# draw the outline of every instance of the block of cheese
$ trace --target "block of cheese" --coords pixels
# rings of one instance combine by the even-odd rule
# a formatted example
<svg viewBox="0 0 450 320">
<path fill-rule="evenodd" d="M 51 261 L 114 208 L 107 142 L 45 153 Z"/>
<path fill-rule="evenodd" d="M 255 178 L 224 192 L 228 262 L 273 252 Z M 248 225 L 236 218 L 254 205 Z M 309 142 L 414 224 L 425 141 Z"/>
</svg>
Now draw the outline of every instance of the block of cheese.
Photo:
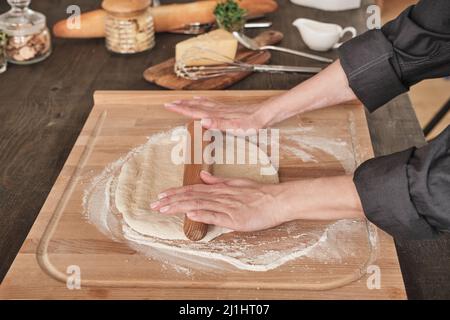
<svg viewBox="0 0 450 320">
<path fill-rule="evenodd" d="M 227 62 L 230 59 L 234 59 L 237 51 L 238 43 L 231 33 L 222 29 L 218 29 L 208 33 L 180 42 L 176 46 L 176 63 L 188 66 L 211 65 Z"/>
</svg>

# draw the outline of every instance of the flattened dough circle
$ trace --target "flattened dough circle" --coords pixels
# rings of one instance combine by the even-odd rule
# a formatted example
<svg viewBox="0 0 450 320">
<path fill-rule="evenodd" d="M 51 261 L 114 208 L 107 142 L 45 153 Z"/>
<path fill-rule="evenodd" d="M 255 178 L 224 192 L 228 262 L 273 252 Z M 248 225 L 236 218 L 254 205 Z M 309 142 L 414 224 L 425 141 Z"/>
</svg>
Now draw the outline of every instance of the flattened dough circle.
<svg viewBox="0 0 450 320">
<path fill-rule="evenodd" d="M 115 205 L 122 215 L 125 222 L 134 230 L 144 235 L 163 239 L 176 240 L 187 240 L 183 232 L 184 214 L 169 216 L 150 210 L 150 203 L 156 200 L 159 193 L 168 188 L 182 186 L 183 180 L 184 166 L 174 164 L 171 160 L 172 149 L 178 142 L 173 140 L 171 135 L 186 135 L 186 131 L 181 126 L 171 131 L 154 136 L 138 151 L 127 160 L 121 169 L 118 179 L 115 194 Z M 248 159 L 254 155 L 255 150 L 259 151 L 259 163 L 267 163 L 271 166 L 268 156 L 259 148 L 250 148 L 247 142 L 244 147 L 247 157 L 246 164 L 219 164 L 213 166 L 214 175 L 230 178 L 246 178 L 265 183 L 278 183 L 278 175 L 261 175 L 261 164 L 248 165 Z M 231 230 L 215 226 L 210 226 L 207 235 L 202 241 L 207 242 Z M 243 151 L 240 143 L 235 143 L 235 147 Z"/>
</svg>

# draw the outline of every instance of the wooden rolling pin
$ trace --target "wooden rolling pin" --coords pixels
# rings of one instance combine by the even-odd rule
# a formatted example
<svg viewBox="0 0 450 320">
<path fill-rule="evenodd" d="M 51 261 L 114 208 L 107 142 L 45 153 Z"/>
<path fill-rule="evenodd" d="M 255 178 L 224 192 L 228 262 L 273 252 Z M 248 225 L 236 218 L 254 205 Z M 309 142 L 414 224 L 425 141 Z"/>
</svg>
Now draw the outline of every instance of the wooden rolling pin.
<svg viewBox="0 0 450 320">
<path fill-rule="evenodd" d="M 183 185 L 187 185 L 204 184 L 200 177 L 200 172 L 203 170 L 209 172 L 212 170 L 212 166 L 203 163 L 203 153 L 207 143 L 203 141 L 203 137 L 205 129 L 201 127 L 200 120 L 190 122 L 187 126 L 187 131 L 188 129 L 190 139 L 187 139 L 187 150 L 190 150 L 190 154 L 187 153 L 186 163 L 184 166 L 184 172 Z M 203 223 L 190 220 L 187 216 L 185 216 L 183 229 L 187 238 L 194 241 L 198 241 L 202 239 L 206 236 L 208 229 L 208 225 Z M 200 146 L 197 146 L 196 140 L 201 141 L 201 154 L 197 154 L 197 157 L 200 163 L 195 163 L 195 151 L 200 151 Z M 201 134 L 200 138 L 195 135 Z"/>
</svg>

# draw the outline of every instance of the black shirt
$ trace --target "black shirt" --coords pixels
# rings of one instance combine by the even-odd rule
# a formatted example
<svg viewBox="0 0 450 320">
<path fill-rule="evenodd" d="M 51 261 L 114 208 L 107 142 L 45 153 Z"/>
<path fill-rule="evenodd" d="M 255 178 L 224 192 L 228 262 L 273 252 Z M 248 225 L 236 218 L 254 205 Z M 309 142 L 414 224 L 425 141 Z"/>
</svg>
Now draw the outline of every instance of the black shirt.
<svg viewBox="0 0 450 320">
<path fill-rule="evenodd" d="M 424 79 L 450 76 L 450 0 L 423 0 L 407 9 L 396 19 L 388 23 L 380 30 L 371 30 L 344 44 L 339 51 L 342 66 L 347 76 L 350 86 L 356 95 L 371 112 L 398 95 L 407 91 L 409 87 Z M 422 148 L 413 148 L 387 156 L 375 158 L 365 162 L 355 172 L 354 181 L 360 197 L 366 217 L 385 231 L 398 238 L 431 238 L 442 232 L 450 232 L 450 126 L 441 135 Z"/>
</svg>

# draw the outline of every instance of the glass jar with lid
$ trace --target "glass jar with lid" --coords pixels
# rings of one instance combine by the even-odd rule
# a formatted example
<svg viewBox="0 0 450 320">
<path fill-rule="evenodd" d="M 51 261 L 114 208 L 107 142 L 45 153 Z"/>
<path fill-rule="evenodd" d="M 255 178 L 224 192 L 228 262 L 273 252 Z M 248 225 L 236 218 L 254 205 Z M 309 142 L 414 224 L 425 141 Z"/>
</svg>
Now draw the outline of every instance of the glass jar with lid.
<svg viewBox="0 0 450 320">
<path fill-rule="evenodd" d="M 42 14 L 29 9 L 30 0 L 7 0 L 11 7 L 10 11 L 0 15 L 0 28 L 6 35 L 5 53 L 9 62 L 19 64 L 29 64 L 38 62 L 48 57 L 51 52 L 51 39 L 49 30 L 46 24 L 46 17 Z"/>
<path fill-rule="evenodd" d="M 136 53 L 151 49 L 155 44 L 154 27 L 153 20 L 149 8 L 151 4 L 151 0 L 104 0 L 101 5 L 107 13 L 105 24 L 106 38 L 106 46 L 108 50 L 118 53 Z"/>
</svg>

